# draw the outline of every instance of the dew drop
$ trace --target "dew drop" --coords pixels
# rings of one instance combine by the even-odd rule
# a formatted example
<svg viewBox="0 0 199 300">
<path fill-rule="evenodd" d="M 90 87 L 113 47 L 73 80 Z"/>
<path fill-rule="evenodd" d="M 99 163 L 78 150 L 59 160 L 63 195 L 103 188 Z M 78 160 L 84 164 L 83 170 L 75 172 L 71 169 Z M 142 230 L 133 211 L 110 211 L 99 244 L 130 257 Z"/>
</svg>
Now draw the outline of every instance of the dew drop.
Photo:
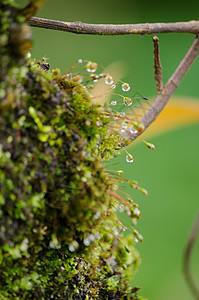
<svg viewBox="0 0 199 300">
<path fill-rule="evenodd" d="M 116 88 L 116 84 L 112 84 L 111 87 L 113 89 L 115 89 Z"/>
<path fill-rule="evenodd" d="M 95 236 L 93 234 L 89 234 L 89 237 L 90 241 L 95 241 Z"/>
<path fill-rule="evenodd" d="M 112 101 L 111 104 L 112 105 L 114 106 L 117 105 L 117 101 Z"/>
<path fill-rule="evenodd" d="M 107 75 L 105 79 L 105 83 L 108 85 L 112 85 L 113 84 L 113 80 L 112 76 L 108 75 Z"/>
<path fill-rule="evenodd" d="M 124 210 L 124 205 L 122 204 L 120 205 L 119 206 L 118 211 L 121 212 L 125 211 Z"/>
<path fill-rule="evenodd" d="M 133 126 L 131 126 L 130 129 L 130 133 L 134 135 L 136 135 L 138 133 L 137 129 Z"/>
<path fill-rule="evenodd" d="M 118 173 L 120 175 L 121 175 L 125 172 L 123 170 L 119 170 L 115 172 Z"/>
<path fill-rule="evenodd" d="M 133 156 L 130 154 L 129 153 L 126 157 L 126 161 L 130 163 L 132 163 L 134 160 Z"/>
<path fill-rule="evenodd" d="M 84 62 L 83 61 L 82 59 L 78 59 L 78 63 L 80 64 Z"/>
<path fill-rule="evenodd" d="M 137 239 L 137 241 L 142 242 L 143 242 L 144 238 L 143 237 L 138 231 L 134 229 L 133 232 L 134 236 L 134 240 Z"/>
<path fill-rule="evenodd" d="M 125 92 L 130 90 L 130 85 L 127 83 L 123 83 L 122 86 L 122 90 L 125 91 Z"/>
<path fill-rule="evenodd" d="M 126 130 L 128 126 L 128 122 L 123 122 L 122 124 L 122 128 Z"/>
<path fill-rule="evenodd" d="M 155 149 L 155 146 L 152 144 L 145 141 L 144 140 L 145 145 L 149 148 L 153 150 Z"/>
<path fill-rule="evenodd" d="M 79 243 L 75 240 L 73 241 L 72 242 L 68 247 L 70 252 L 73 252 L 78 249 L 79 245 Z"/>
<path fill-rule="evenodd" d="M 99 79 L 99 75 L 95 74 L 91 74 L 90 77 L 93 81 L 93 82 L 97 82 Z"/>
<path fill-rule="evenodd" d="M 91 241 L 90 240 L 87 236 L 86 238 L 84 238 L 83 242 L 85 246 L 89 246 Z"/>
<path fill-rule="evenodd" d="M 97 63 L 89 61 L 86 66 L 87 73 L 88 72 L 94 73 L 97 69 Z"/>
<path fill-rule="evenodd" d="M 100 239 L 101 237 L 98 231 L 97 233 L 96 231 L 95 235 L 95 239 Z"/>
<path fill-rule="evenodd" d="M 125 117 L 126 115 L 126 113 L 125 112 L 121 112 L 119 115 L 121 116 L 119 117 Z"/>
<path fill-rule="evenodd" d="M 108 75 L 105 73 L 100 73 L 99 76 L 99 78 L 104 78 Z"/>
<path fill-rule="evenodd" d="M 101 214 L 99 211 L 97 211 L 94 216 L 95 221 L 96 220 L 99 219 L 99 218 Z"/>
<path fill-rule="evenodd" d="M 123 227 L 123 231 L 126 231 L 127 229 L 127 227 Z"/>
<path fill-rule="evenodd" d="M 27 58 L 31 58 L 31 52 L 28 52 L 26 55 Z"/>
<path fill-rule="evenodd" d="M 139 209 L 136 207 L 135 207 L 133 211 L 133 215 L 137 217 L 139 217 L 141 213 Z"/>
<path fill-rule="evenodd" d="M 138 243 L 139 241 L 135 236 L 134 239 L 135 243 Z"/>
<path fill-rule="evenodd" d="M 119 233 L 117 229 L 114 229 L 114 233 L 115 235 L 119 235 Z"/>
<path fill-rule="evenodd" d="M 96 126 L 98 126 L 98 127 L 103 125 L 104 124 L 100 121 L 96 121 Z"/>
<path fill-rule="evenodd" d="M 128 106 L 132 105 L 133 101 L 130 97 L 124 97 L 123 100 L 124 105 Z"/>
</svg>

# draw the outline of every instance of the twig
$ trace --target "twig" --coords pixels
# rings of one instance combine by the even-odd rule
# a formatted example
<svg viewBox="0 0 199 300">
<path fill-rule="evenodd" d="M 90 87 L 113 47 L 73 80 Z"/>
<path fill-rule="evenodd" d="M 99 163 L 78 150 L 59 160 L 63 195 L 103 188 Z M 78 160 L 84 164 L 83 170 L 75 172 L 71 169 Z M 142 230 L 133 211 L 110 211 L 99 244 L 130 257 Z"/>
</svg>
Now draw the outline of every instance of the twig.
<svg viewBox="0 0 199 300">
<path fill-rule="evenodd" d="M 158 93 L 161 93 L 163 89 L 162 74 L 162 69 L 159 54 L 159 44 L 158 42 L 159 40 L 157 36 L 153 36 L 154 52 L 154 72 L 155 82 Z"/>
<path fill-rule="evenodd" d="M 66 22 L 54 20 L 33 17 L 29 19 L 28 24 L 35 27 L 39 27 L 43 28 L 63 31 L 70 32 L 78 34 L 83 34 L 106 35 L 118 35 L 135 34 L 148 35 L 152 34 L 165 33 L 190 33 L 195 34 L 199 33 L 199 21 L 180 22 L 172 23 L 156 23 L 134 24 L 117 25 L 105 24 L 90 24 L 79 22 Z"/>
<path fill-rule="evenodd" d="M 146 129 L 157 117 L 165 106 L 176 89 L 179 85 L 181 81 L 193 62 L 199 54 L 199 36 L 196 36 L 196 37 L 193 43 L 185 56 L 182 60 L 177 68 L 173 74 L 169 79 L 163 90 L 163 95 L 158 95 L 153 103 L 144 115 L 140 120 L 144 125 Z"/>
<path fill-rule="evenodd" d="M 197 235 L 199 228 L 199 213 L 198 213 L 189 237 L 189 238 L 185 252 L 184 259 L 184 272 L 185 278 L 187 282 L 192 293 L 196 300 L 199 300 L 199 290 L 191 274 L 190 267 L 190 260 L 192 251 Z"/>
<path fill-rule="evenodd" d="M 155 100 L 146 112 L 140 119 L 139 121 L 143 123 L 145 128 L 145 129 L 142 133 L 152 124 L 159 115 L 169 100 L 176 89 L 179 85 L 184 76 L 192 64 L 193 62 L 199 54 L 199 36 L 196 36 L 196 37 L 193 43 L 185 56 L 182 60 L 177 68 L 166 84 L 163 88 L 162 94 L 158 94 Z M 123 135 L 123 137 L 127 137 L 131 140 L 133 141 L 135 139 L 135 135 L 131 135 L 130 129 L 127 129 Z"/>
<path fill-rule="evenodd" d="M 33 16 L 39 11 L 46 1 L 47 0 L 30 0 L 30 1 L 25 7 L 21 9 L 21 13 L 25 18 L 27 20 L 31 17 Z"/>
</svg>

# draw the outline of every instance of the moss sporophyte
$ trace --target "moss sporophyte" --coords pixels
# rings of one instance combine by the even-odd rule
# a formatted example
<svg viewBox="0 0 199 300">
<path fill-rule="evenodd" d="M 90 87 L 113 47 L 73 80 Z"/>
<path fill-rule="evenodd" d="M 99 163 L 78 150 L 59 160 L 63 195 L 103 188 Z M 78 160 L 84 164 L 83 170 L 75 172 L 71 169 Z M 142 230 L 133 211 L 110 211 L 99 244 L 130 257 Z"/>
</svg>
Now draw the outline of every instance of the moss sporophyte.
<svg viewBox="0 0 199 300">
<path fill-rule="evenodd" d="M 31 59 L 29 52 L 31 45 L 31 34 L 25 35 L 29 29 L 23 22 L 23 17 L 20 18 L 19 9 L 14 6 L 13 1 L 3 0 L 0 5 L 0 112 L 0 238 L 0 299 L 144 299 L 137 295 L 138 288 L 131 288 L 130 279 L 140 265 L 140 258 L 134 244 L 144 239 L 134 227 L 141 214 L 138 206 L 128 194 L 121 198 L 118 192 L 118 182 L 124 182 L 146 194 L 146 190 L 142 189 L 136 181 L 128 180 L 122 175 L 123 171 L 105 170 L 104 162 L 119 154 L 123 148 L 124 138 L 120 136 L 121 125 L 123 129 L 132 127 L 132 134 L 136 135 L 142 128 L 141 124 L 112 109 L 108 103 L 97 103 L 97 96 L 91 96 L 91 89 L 100 80 L 104 80 L 106 86 L 117 85 L 109 74 L 105 73 L 102 67 L 96 63 L 80 59 L 69 71 L 62 75 L 58 69 L 51 71 L 45 59 L 39 62 Z M 132 220 L 131 234 L 125 237 L 123 233 L 127 228 L 116 212 L 125 210 Z M 129 91 L 130 85 L 126 83 L 121 83 L 123 91 Z M 124 149 L 127 153 L 127 161 L 132 162 L 133 156 Z M 146 142 L 147 147 L 153 149 L 153 145 Z M 126 97 L 127 107 L 131 101 Z M 103 71 L 96 73 L 98 68 Z"/>
</svg>

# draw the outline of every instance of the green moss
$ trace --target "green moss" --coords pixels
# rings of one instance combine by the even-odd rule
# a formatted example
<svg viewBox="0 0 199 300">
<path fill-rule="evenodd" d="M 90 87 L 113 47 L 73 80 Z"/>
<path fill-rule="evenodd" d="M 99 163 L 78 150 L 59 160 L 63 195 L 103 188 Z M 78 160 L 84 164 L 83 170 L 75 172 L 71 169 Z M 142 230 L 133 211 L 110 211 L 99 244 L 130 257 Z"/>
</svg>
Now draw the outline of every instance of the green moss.
<svg viewBox="0 0 199 300">
<path fill-rule="evenodd" d="M 121 141 L 120 137 L 109 128 L 113 118 L 102 113 L 106 108 L 93 102 L 86 88 L 78 83 L 78 78 L 60 74 L 59 69 L 51 73 L 45 72 L 36 61 L 32 61 L 25 56 L 29 44 L 24 37 L 26 29 L 18 10 L 6 0 L 0 6 L 1 41 L 0 102 L 0 225 L 1 230 L 0 243 L 0 299 L 141 299 L 129 284 L 129 275 L 139 267 L 140 260 L 131 240 L 125 239 L 118 241 L 113 233 L 116 229 L 122 231 L 116 221 L 115 215 L 110 213 L 118 201 L 114 194 L 116 182 L 105 170 L 103 162 L 119 153 L 118 145 Z"/>
</svg>

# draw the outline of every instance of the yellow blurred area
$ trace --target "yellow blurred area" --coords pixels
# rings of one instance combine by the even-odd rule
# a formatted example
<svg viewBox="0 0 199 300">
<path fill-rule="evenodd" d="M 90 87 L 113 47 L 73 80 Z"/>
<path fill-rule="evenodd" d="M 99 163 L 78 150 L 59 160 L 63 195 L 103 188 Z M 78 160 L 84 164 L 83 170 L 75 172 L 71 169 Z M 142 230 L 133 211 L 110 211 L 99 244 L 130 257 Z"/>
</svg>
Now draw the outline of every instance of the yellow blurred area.
<svg viewBox="0 0 199 300">
<path fill-rule="evenodd" d="M 146 131 L 142 136 L 144 138 L 150 138 L 154 136 L 162 134 L 168 131 L 182 127 L 185 127 L 192 124 L 197 123 L 199 122 L 199 99 L 195 98 L 181 97 L 172 97 L 166 106 L 155 121 L 154 122 Z M 139 142 L 138 138 L 135 142 Z"/>
</svg>

